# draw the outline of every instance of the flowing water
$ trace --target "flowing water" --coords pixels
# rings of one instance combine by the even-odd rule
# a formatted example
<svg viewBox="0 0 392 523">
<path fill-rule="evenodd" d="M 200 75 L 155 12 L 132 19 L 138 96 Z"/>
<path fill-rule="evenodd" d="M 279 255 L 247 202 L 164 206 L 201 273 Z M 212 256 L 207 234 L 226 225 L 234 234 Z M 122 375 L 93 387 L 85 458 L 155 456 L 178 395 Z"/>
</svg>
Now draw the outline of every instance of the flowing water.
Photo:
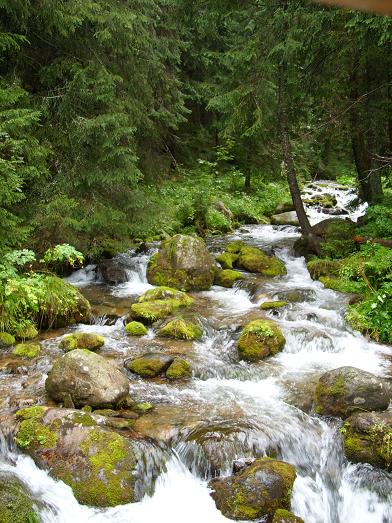
<svg viewBox="0 0 392 523">
<path fill-rule="evenodd" d="M 220 252 L 229 240 L 239 239 L 272 252 L 283 260 L 287 268 L 287 276 L 267 280 L 251 275 L 232 290 L 214 286 L 208 292 L 194 293 L 196 308 L 204 327 L 204 337 L 198 342 L 180 342 L 157 339 L 152 328 L 143 339 L 128 339 L 124 333 L 124 317 L 131 301 L 150 287 L 145 276 L 148 255 L 125 254 L 129 267 L 129 282 L 110 287 L 97 280 L 94 266 L 90 266 L 74 274 L 70 281 L 79 286 L 95 307 L 95 325 L 77 325 L 76 330 L 96 332 L 105 335 L 105 348 L 100 352 L 121 364 L 127 358 L 158 349 L 185 355 L 193 365 L 194 377 L 186 383 L 174 384 L 162 380 L 146 381 L 130 375 L 132 396 L 139 401 L 150 401 L 156 405 L 154 411 L 139 418 L 134 429 L 166 446 L 168 458 L 165 469 L 158 478 L 153 495 L 144 497 L 141 502 L 103 510 L 79 505 L 68 486 L 51 478 L 46 472 L 37 468 L 32 460 L 15 449 L 11 441 L 1 441 L 0 468 L 18 476 L 42 504 L 41 516 L 43 522 L 185 523 L 216 523 L 228 521 L 215 507 L 207 486 L 208 480 L 218 474 L 230 474 L 234 459 L 266 455 L 272 452 L 279 458 L 295 465 L 297 470 L 292 499 L 292 511 L 309 523 L 384 523 L 392 521 L 392 475 L 368 465 L 348 463 L 343 454 L 338 419 L 320 419 L 312 413 L 311 397 L 315 382 L 322 372 L 348 364 L 388 378 L 391 367 L 391 348 L 370 342 L 347 326 L 343 319 L 348 297 L 324 288 L 322 284 L 311 280 L 303 258 L 294 258 L 292 246 L 299 233 L 297 228 L 289 226 L 251 225 L 243 227 L 230 236 L 210 238 L 207 242 L 212 253 Z M 61 354 L 57 343 L 69 329 L 45 334 L 43 356 L 28 368 L 19 367 L 11 357 L 1 362 L 0 394 L 3 399 L 0 408 L 3 413 L 31 403 L 45 403 L 44 380 L 53 358 Z M 239 363 L 236 348 L 240 327 L 247 321 L 264 315 L 259 308 L 261 302 L 286 297 L 292 302 L 287 308 L 266 314 L 281 325 L 287 341 L 284 350 L 276 356 L 257 364 Z M 334 191 L 340 209 L 355 219 L 364 212 L 364 206 L 355 202 L 356 194 L 340 187 L 315 183 L 306 189 L 307 195 Z M 314 224 L 327 216 L 312 206 L 308 211 Z"/>
</svg>

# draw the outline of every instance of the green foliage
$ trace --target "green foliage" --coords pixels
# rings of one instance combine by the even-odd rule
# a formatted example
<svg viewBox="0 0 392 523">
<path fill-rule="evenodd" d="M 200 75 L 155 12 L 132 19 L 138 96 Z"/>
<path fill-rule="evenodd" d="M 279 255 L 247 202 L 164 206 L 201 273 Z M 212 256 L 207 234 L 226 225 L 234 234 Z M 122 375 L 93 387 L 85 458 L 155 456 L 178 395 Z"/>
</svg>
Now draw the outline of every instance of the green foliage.
<svg viewBox="0 0 392 523">
<path fill-rule="evenodd" d="M 370 206 L 367 211 L 365 219 L 365 224 L 358 229 L 358 234 L 366 237 L 377 238 L 392 239 L 392 203 L 391 198 L 385 198 L 382 204 Z"/>
<path fill-rule="evenodd" d="M 83 266 L 84 257 L 82 253 L 76 250 L 73 246 L 66 244 L 61 244 L 47 250 L 44 254 L 43 258 L 41 262 L 45 263 L 48 267 L 56 271 L 61 272 L 63 268 L 75 268 L 75 266 Z"/>
</svg>

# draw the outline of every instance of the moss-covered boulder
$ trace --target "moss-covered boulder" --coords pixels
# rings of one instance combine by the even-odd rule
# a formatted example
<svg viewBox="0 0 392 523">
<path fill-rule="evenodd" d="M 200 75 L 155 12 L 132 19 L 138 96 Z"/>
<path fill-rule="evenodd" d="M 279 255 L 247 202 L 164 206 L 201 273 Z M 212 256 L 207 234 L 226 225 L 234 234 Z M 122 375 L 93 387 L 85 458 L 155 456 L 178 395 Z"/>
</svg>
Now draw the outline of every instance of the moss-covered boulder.
<svg viewBox="0 0 392 523">
<path fill-rule="evenodd" d="M 183 307 L 188 307 L 194 304 L 194 299 L 184 292 L 178 290 L 163 286 L 148 291 L 138 299 L 138 303 L 131 304 L 131 315 L 135 320 L 139 320 L 143 323 L 150 324 L 169 316 L 176 310 Z"/>
<path fill-rule="evenodd" d="M 211 494 L 217 507 L 223 515 L 231 519 L 246 520 L 254 520 L 272 516 L 278 508 L 290 509 L 292 487 L 296 477 L 295 467 L 287 463 L 269 458 L 262 458 L 256 460 L 243 471 L 235 475 L 224 478 L 218 478 L 210 481 L 209 486 L 212 490 Z"/>
<path fill-rule="evenodd" d="M 69 352 L 56 360 L 48 374 L 45 384 L 46 390 L 50 397 L 56 401 L 62 403 L 71 401 L 75 406 L 80 407 L 87 405 L 94 407 L 103 407 L 115 405 L 129 394 L 129 380 L 113 363 L 99 355 L 87 350 L 76 349 Z"/>
<path fill-rule="evenodd" d="M 261 319 L 252 321 L 246 325 L 241 334 L 238 344 L 238 349 L 240 358 L 250 362 L 255 362 L 275 354 L 283 349 L 285 343 L 285 339 L 279 327 L 275 322 L 268 320 Z"/>
<path fill-rule="evenodd" d="M 174 380 L 188 378 L 192 375 L 190 363 L 182 358 L 174 358 L 173 362 L 170 365 L 165 374 L 169 380 Z"/>
<path fill-rule="evenodd" d="M 77 349 L 86 349 L 92 351 L 98 350 L 103 346 L 105 341 L 103 336 L 91 333 L 73 333 L 75 334 L 68 335 L 63 338 L 60 343 L 60 348 L 66 351 L 71 351 Z"/>
<path fill-rule="evenodd" d="M 321 277 L 338 277 L 340 270 L 341 266 L 341 262 L 337 260 L 315 258 L 311 260 L 307 263 L 307 267 L 312 279 L 318 279 Z"/>
<path fill-rule="evenodd" d="M 227 252 L 223 252 L 216 257 L 216 261 L 221 265 L 222 269 L 233 269 L 233 264 L 238 260 L 239 256 L 239 254 Z"/>
<path fill-rule="evenodd" d="M 0 332 L 0 347 L 7 347 L 13 345 L 15 342 L 15 337 L 12 335 L 6 332 Z"/>
<path fill-rule="evenodd" d="M 243 246 L 240 250 L 238 259 L 236 263 L 236 266 L 247 271 L 262 274 L 263 276 L 272 277 L 286 274 L 286 269 L 284 263 L 277 258 L 272 256 L 269 256 L 260 249 L 248 246 Z"/>
<path fill-rule="evenodd" d="M 271 310 L 285 307 L 286 306 L 290 303 L 289 302 L 276 300 L 277 301 L 270 301 L 264 302 L 260 305 L 260 309 L 263 310 Z"/>
<path fill-rule="evenodd" d="M 283 509 L 278 509 L 275 513 L 273 519 L 272 518 L 272 523 L 304 523 L 303 519 L 295 515 L 291 512 L 287 510 Z"/>
<path fill-rule="evenodd" d="M 17 356 L 29 358 L 31 359 L 36 357 L 40 354 L 41 348 L 39 344 L 37 343 L 19 343 L 21 344 L 17 344 L 13 350 L 13 354 Z"/>
<path fill-rule="evenodd" d="M 25 340 L 29 340 L 37 337 L 38 335 L 38 330 L 32 323 L 30 324 L 18 326 L 15 332 L 15 335 L 17 339 Z"/>
<path fill-rule="evenodd" d="M 349 417 L 344 424 L 341 430 L 343 437 L 344 448 L 346 456 L 350 461 L 355 462 L 369 463 L 374 466 L 383 468 L 392 471 L 392 411 L 386 411 L 384 412 L 363 412 L 357 413 Z"/>
<path fill-rule="evenodd" d="M 17 414 L 21 421 L 16 436 L 17 445 L 30 455 L 39 467 L 49 471 L 53 477 L 63 481 L 71 487 L 76 498 L 80 503 L 100 507 L 114 506 L 140 500 L 147 491 L 151 489 L 158 471 L 147 474 L 145 469 L 146 453 L 153 456 L 154 448 L 145 442 L 133 440 L 98 425 L 99 416 L 67 409 L 50 409 L 44 408 L 40 411 L 25 409 Z"/>
<path fill-rule="evenodd" d="M 387 409 L 391 398 L 391 390 L 389 385 L 385 380 L 365 371 L 352 367 L 343 367 L 324 373 L 320 378 L 315 391 L 315 408 L 317 413 L 324 415 L 330 415 L 345 418 L 356 412 L 360 412 Z"/>
<path fill-rule="evenodd" d="M 126 368 L 132 372 L 142 377 L 147 378 L 152 378 L 160 375 L 166 372 L 166 371 L 174 360 L 174 356 L 161 353 L 148 353 L 139 357 L 129 360 L 125 364 Z"/>
<path fill-rule="evenodd" d="M 192 290 L 205 290 L 210 288 L 213 282 L 215 270 L 214 259 L 208 251 L 203 240 L 199 237 L 182 235 L 178 234 L 167 240 L 162 243 L 159 252 L 152 256 L 148 265 L 147 274 L 148 281 L 153 284 L 161 286 L 166 285 L 177 289 Z"/>
<path fill-rule="evenodd" d="M 148 333 L 148 329 L 141 323 L 136 321 L 132 321 L 132 322 L 127 323 L 125 327 L 125 331 L 128 336 L 143 336 L 147 334 Z"/>
<path fill-rule="evenodd" d="M 296 211 L 294 210 L 292 211 L 283 212 L 281 213 L 272 215 L 271 218 L 271 224 L 276 225 L 286 225 L 299 226 L 299 222 Z"/>
<path fill-rule="evenodd" d="M 246 277 L 241 272 L 234 270 L 228 269 L 224 269 L 226 270 L 217 271 L 214 282 L 216 285 L 228 288 L 232 288 L 235 282 L 239 280 L 242 280 Z"/>
<path fill-rule="evenodd" d="M 158 334 L 163 337 L 182 340 L 194 340 L 198 339 L 202 337 L 203 331 L 200 326 L 196 324 L 181 317 L 177 317 L 169 322 L 161 328 L 159 329 Z"/>
<path fill-rule="evenodd" d="M 0 475 L 0 519 L 1 523 L 40 523 L 39 508 L 33 499 L 31 494 L 20 480 L 8 473 L 2 472 Z"/>
</svg>

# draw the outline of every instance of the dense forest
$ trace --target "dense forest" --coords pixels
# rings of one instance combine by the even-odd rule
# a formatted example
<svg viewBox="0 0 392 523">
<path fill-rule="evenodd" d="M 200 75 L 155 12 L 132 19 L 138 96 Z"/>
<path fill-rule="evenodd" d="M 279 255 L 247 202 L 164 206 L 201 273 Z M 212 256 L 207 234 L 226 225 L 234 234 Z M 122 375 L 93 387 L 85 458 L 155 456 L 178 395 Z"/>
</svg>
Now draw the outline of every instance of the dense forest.
<svg viewBox="0 0 392 523">
<path fill-rule="evenodd" d="M 392 17 L 299 0 L 0 0 L 0 521 L 6 523 L 103 523 L 108 522 L 221 523 L 233 520 L 278 523 L 382 523 L 392 520 L 392 413 L 391 409 L 392 285 Z"/>
</svg>

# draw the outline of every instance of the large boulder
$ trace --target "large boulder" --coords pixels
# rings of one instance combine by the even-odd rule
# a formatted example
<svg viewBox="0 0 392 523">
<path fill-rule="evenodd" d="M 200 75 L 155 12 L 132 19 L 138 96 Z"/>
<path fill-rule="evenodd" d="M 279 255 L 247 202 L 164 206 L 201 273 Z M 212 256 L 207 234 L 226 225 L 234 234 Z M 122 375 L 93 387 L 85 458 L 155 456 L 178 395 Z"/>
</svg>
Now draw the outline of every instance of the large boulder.
<svg viewBox="0 0 392 523">
<path fill-rule="evenodd" d="M 286 211 L 288 212 L 284 212 L 271 216 L 271 224 L 276 225 L 288 225 L 299 226 L 299 222 L 296 211 Z"/>
<path fill-rule="evenodd" d="M 178 234 L 169 239 L 162 242 L 159 252 L 152 256 L 148 265 L 147 276 L 149 283 L 156 285 L 167 285 L 176 289 L 195 290 L 205 290 L 210 288 L 213 283 L 215 270 L 214 259 L 208 251 L 203 240 L 199 237 L 182 235 Z"/>
<path fill-rule="evenodd" d="M 274 321 L 260 319 L 252 321 L 246 325 L 241 334 L 238 344 L 238 349 L 241 359 L 251 362 L 255 362 L 275 354 L 283 349 L 285 343 L 285 339 L 278 325 Z"/>
<path fill-rule="evenodd" d="M 139 298 L 138 303 L 131 304 L 131 316 L 135 319 L 147 324 L 150 324 L 170 316 L 173 312 L 179 308 L 192 306 L 195 300 L 184 292 L 166 286 L 162 286 L 149 290 Z"/>
<path fill-rule="evenodd" d="M 103 336 L 92 333 L 75 333 L 66 336 L 62 339 L 59 346 L 66 351 L 69 351 L 77 349 L 86 349 L 92 351 L 98 350 L 103 346 L 105 341 Z"/>
<path fill-rule="evenodd" d="M 66 409 L 55 409 L 40 407 L 32 407 L 17 412 L 17 416 L 21 421 L 17 430 L 16 439 L 17 445 L 31 456 L 39 467 L 49 471 L 53 477 L 63 481 L 71 487 L 75 496 L 80 503 L 100 507 L 114 506 L 140 500 L 151 487 L 157 472 L 153 468 L 147 472 L 145 468 L 145 452 L 149 455 L 148 464 L 154 464 L 154 446 L 126 437 L 98 425 L 98 420 L 103 417 Z"/>
<path fill-rule="evenodd" d="M 38 515 L 38 508 L 31 495 L 27 489 L 20 480 L 8 473 L 2 472 L 0 475 L 0 521 L 3 523 L 39 523 L 40 519 Z"/>
<path fill-rule="evenodd" d="M 189 362 L 181 358 L 172 355 L 156 352 L 151 352 L 127 361 L 125 363 L 125 367 L 132 372 L 144 378 L 153 378 L 164 374 L 168 379 L 173 380 L 191 377 L 191 368 Z"/>
<path fill-rule="evenodd" d="M 48 374 L 45 384 L 46 390 L 51 398 L 58 402 L 70 402 L 79 407 L 86 405 L 94 407 L 115 405 L 129 394 L 129 382 L 127 377 L 112 363 L 101 356 L 87 350 L 76 349 L 57 359 Z"/>
<path fill-rule="evenodd" d="M 210 481 L 209 486 L 212 490 L 211 494 L 218 509 L 227 517 L 231 519 L 248 520 L 260 519 L 266 516 L 271 518 L 278 508 L 290 509 L 291 494 L 296 475 L 295 468 L 288 463 L 268 458 L 262 458 L 256 460 L 242 472 L 225 478 L 218 478 Z"/>
<path fill-rule="evenodd" d="M 345 418 L 356 412 L 360 412 L 387 409 L 391 398 L 391 390 L 389 385 L 385 380 L 365 371 L 352 367 L 343 367 L 324 373 L 320 378 L 315 393 L 315 408 L 317 413 L 324 415 L 330 415 Z"/>
<path fill-rule="evenodd" d="M 116 284 L 123 283 L 129 280 L 128 269 L 130 268 L 125 265 L 117 258 L 113 258 L 111 259 L 105 259 L 100 262 L 97 268 L 97 271 L 100 277 L 107 283 L 112 284 Z"/>
<path fill-rule="evenodd" d="M 347 419 L 341 430 L 343 435 L 344 449 L 347 457 L 350 461 L 357 462 L 369 463 L 374 466 L 392 470 L 392 411 L 379 412 L 362 412 L 354 414 Z"/>
<path fill-rule="evenodd" d="M 264 276 L 271 277 L 286 274 L 286 269 L 284 263 L 274 256 L 269 256 L 262 250 L 245 244 L 241 241 L 236 241 L 227 245 L 225 253 L 216 259 L 225 267 L 229 268 L 230 263 L 224 263 L 231 260 L 233 266 L 250 272 L 262 274 Z"/>
</svg>

